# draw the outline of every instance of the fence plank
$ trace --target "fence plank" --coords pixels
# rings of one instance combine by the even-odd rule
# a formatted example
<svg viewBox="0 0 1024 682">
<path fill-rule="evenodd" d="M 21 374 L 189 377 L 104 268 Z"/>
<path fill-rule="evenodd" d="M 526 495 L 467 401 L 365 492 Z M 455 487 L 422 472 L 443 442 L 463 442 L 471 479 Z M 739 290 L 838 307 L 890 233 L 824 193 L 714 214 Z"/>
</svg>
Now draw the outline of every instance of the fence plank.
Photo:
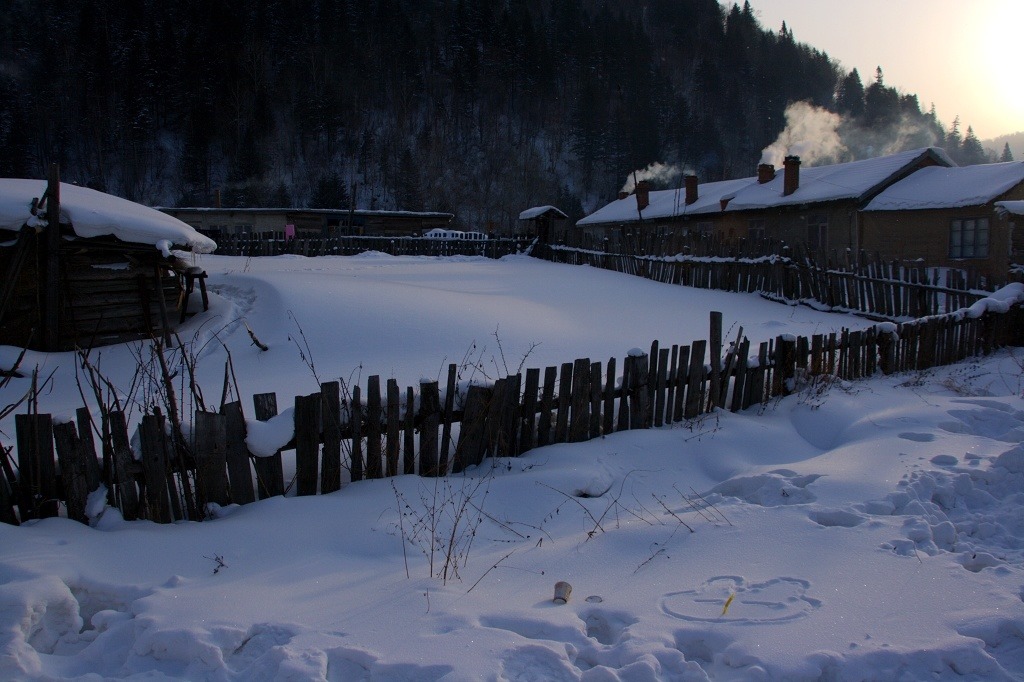
<svg viewBox="0 0 1024 682">
<path fill-rule="evenodd" d="M 415 445 L 415 392 L 413 387 L 409 386 L 406 390 L 406 418 L 403 425 L 404 429 L 403 472 L 406 475 L 414 475 L 416 470 Z"/>
<path fill-rule="evenodd" d="M 365 474 L 368 479 L 378 479 L 383 477 L 381 434 L 381 413 L 382 407 L 381 402 L 380 379 L 379 375 L 372 375 L 368 379 L 365 431 L 366 435 L 366 463 Z"/>
<path fill-rule="evenodd" d="M 684 417 L 689 420 L 698 416 L 704 403 L 704 397 L 702 387 L 705 372 L 704 358 L 707 342 L 703 340 L 697 340 L 692 343 L 687 379 L 687 392 L 684 410 Z"/>
<path fill-rule="evenodd" d="M 606 382 L 604 388 L 604 400 L 602 429 L 605 436 L 614 432 L 616 382 L 616 360 L 614 356 L 609 358 L 606 371 Z"/>
<path fill-rule="evenodd" d="M 268 457 L 255 457 L 253 463 L 257 476 L 257 494 L 260 500 L 284 494 L 283 465 L 281 453 L 278 451 Z M 253 395 L 254 412 L 255 418 L 259 421 L 266 421 L 278 415 L 276 393 L 264 393 Z"/>
<path fill-rule="evenodd" d="M 555 422 L 555 428 L 554 443 L 565 443 L 568 439 L 568 430 L 572 383 L 574 379 L 573 374 L 573 363 L 563 363 L 561 367 L 557 410 Z"/>
<path fill-rule="evenodd" d="M 126 520 L 134 520 L 138 519 L 139 503 L 139 497 L 133 473 L 133 458 L 130 446 L 124 412 L 112 411 L 106 414 L 111 441 L 112 464 L 115 477 L 114 482 L 122 516 Z"/>
<path fill-rule="evenodd" d="M 438 433 L 440 417 L 440 405 L 439 386 L 436 382 L 421 382 L 420 387 L 420 427 L 419 472 L 420 476 L 434 477 L 446 475 L 447 471 L 439 470 L 438 449 Z"/>
<path fill-rule="evenodd" d="M 226 458 L 228 473 L 230 497 L 232 503 L 243 505 L 255 501 L 250 464 L 251 456 L 246 445 L 246 428 L 240 400 L 224 404 L 221 408 L 221 412 L 226 418 Z"/>
<path fill-rule="evenodd" d="M 15 417 L 19 473 L 19 506 L 22 520 L 57 516 L 59 507 L 56 491 L 56 469 L 54 459 L 52 427 L 52 417 L 47 414 L 22 414 Z"/>
<path fill-rule="evenodd" d="M 627 361 L 630 365 L 630 381 L 629 392 L 630 418 L 629 429 L 643 429 L 648 428 L 651 413 L 649 381 L 649 355 L 641 353 L 627 357 Z"/>
<path fill-rule="evenodd" d="M 557 379 L 557 368 L 552 366 L 546 368 L 544 378 L 538 423 L 537 440 L 537 446 L 542 447 L 551 443 L 551 414 L 554 407 L 555 384 Z"/>
<path fill-rule="evenodd" d="M 67 518 L 87 524 L 88 519 L 85 513 L 89 490 L 85 471 L 86 467 L 83 459 L 76 428 L 73 422 L 53 424 L 53 434 L 57 458 L 61 472 L 61 479 L 64 489 Z"/>
<path fill-rule="evenodd" d="M 590 410 L 590 362 L 589 358 L 575 360 L 572 372 L 571 403 L 570 407 L 571 416 L 568 439 L 571 442 L 582 442 L 587 440 L 589 436 Z"/>
<path fill-rule="evenodd" d="M 535 434 L 537 426 L 538 393 L 540 385 L 540 368 L 528 368 L 526 374 L 523 403 L 523 412 L 519 442 L 519 453 L 533 449 L 536 442 Z"/>
<path fill-rule="evenodd" d="M 442 427 L 441 448 L 439 458 L 439 470 L 448 471 L 451 440 L 452 425 L 454 418 L 454 404 L 457 388 L 456 384 L 458 367 L 455 363 L 450 363 L 446 386 L 444 405 L 442 416 Z"/>
<path fill-rule="evenodd" d="M 492 389 L 477 385 L 471 385 L 467 390 L 463 421 L 461 426 L 453 464 L 453 473 L 459 473 L 469 466 L 478 465 L 482 462 L 485 445 L 485 438 L 484 421 L 492 394 Z"/>
<path fill-rule="evenodd" d="M 166 437 L 165 422 L 163 415 L 157 412 L 142 417 L 139 429 L 143 471 L 145 483 L 145 504 L 146 516 L 149 520 L 159 523 L 170 523 L 172 519 L 168 486 L 169 472 L 168 464 L 169 444 Z"/>
<path fill-rule="evenodd" d="M 389 378 L 386 385 L 386 416 L 385 469 L 385 477 L 391 477 L 398 475 L 398 467 L 400 451 L 400 392 L 397 379 Z"/>
<path fill-rule="evenodd" d="M 365 470 L 364 465 L 362 439 L 363 411 L 361 401 L 361 388 L 357 385 L 353 385 L 351 393 L 349 424 L 351 435 L 350 477 L 353 482 L 363 480 Z"/>
<path fill-rule="evenodd" d="M 320 414 L 322 449 L 321 458 L 320 493 L 325 494 L 340 490 L 342 477 L 341 444 L 342 440 L 341 429 L 341 415 L 340 382 L 335 381 L 321 383 L 321 397 Z"/>
<path fill-rule="evenodd" d="M 226 463 L 226 418 L 222 415 L 198 410 L 194 417 L 194 453 L 196 461 L 196 490 L 201 514 L 205 515 L 206 504 L 212 503 L 223 506 L 229 503 Z"/>
<path fill-rule="evenodd" d="M 320 449 L 320 416 L 322 397 L 319 392 L 303 396 L 296 396 L 294 417 L 295 429 L 295 473 L 296 495 L 301 496 L 316 495 L 318 490 Z"/>
</svg>

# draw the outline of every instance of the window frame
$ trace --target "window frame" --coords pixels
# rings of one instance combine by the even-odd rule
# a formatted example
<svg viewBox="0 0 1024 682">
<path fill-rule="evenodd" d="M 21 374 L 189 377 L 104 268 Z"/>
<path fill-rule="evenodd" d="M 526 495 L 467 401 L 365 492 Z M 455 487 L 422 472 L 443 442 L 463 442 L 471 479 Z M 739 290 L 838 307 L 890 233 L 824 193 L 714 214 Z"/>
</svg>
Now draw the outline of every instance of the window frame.
<svg viewBox="0 0 1024 682">
<path fill-rule="evenodd" d="M 989 257 L 991 242 L 991 227 L 988 217 L 968 217 L 964 218 L 954 218 L 950 222 L 948 245 L 947 251 L 949 258 L 959 260 L 982 259 Z"/>
</svg>

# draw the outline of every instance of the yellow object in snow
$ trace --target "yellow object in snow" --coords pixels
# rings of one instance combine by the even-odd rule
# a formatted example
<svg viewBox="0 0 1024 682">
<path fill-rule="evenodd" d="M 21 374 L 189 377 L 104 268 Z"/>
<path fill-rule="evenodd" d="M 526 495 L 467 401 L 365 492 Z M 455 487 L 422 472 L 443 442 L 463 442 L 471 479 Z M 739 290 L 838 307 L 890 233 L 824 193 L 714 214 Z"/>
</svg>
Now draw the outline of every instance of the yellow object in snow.
<svg viewBox="0 0 1024 682">
<path fill-rule="evenodd" d="M 727 599 L 724 604 L 722 611 L 722 616 L 726 615 L 729 608 L 735 597 L 735 593 L 732 593 Z"/>
</svg>

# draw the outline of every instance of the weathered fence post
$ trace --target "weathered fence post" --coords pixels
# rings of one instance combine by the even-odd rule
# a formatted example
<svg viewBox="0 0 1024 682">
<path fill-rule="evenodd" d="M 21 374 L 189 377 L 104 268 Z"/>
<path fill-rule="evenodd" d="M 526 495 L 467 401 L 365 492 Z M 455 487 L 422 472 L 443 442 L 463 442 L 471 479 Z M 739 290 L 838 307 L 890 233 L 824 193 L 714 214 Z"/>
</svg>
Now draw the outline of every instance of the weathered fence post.
<svg viewBox="0 0 1024 682">
<path fill-rule="evenodd" d="M 125 520 L 134 520 L 138 518 L 139 497 L 133 473 L 133 460 L 124 412 L 119 411 L 107 412 L 106 418 L 108 423 L 111 440 L 114 483 L 122 515 Z"/>
<path fill-rule="evenodd" d="M 74 422 L 66 422 L 53 425 L 53 435 L 65 494 L 67 518 L 84 523 L 88 522 L 85 512 L 89 490 L 86 473 L 86 466 L 82 453 Z"/>
<path fill-rule="evenodd" d="M 651 410 L 649 390 L 649 356 L 641 351 L 629 355 L 627 362 L 631 363 L 630 374 L 630 385 L 629 389 L 630 397 L 630 429 L 643 429 L 648 427 Z"/>
<path fill-rule="evenodd" d="M 305 396 L 296 396 L 294 417 L 295 425 L 295 467 L 296 495 L 301 496 L 313 495 L 317 493 L 319 474 L 320 421 L 320 412 L 322 397 L 320 393 L 315 393 Z"/>
<path fill-rule="evenodd" d="M 721 407 L 721 401 L 719 396 L 720 386 L 722 343 L 722 332 L 723 316 L 721 312 L 710 311 L 710 383 L 708 389 L 708 412 L 712 411 L 717 407 Z"/>
<path fill-rule="evenodd" d="M 452 468 L 453 473 L 459 473 L 469 466 L 477 465 L 481 463 L 485 446 L 484 420 L 488 410 L 488 404 L 491 400 L 492 389 L 477 385 L 470 385 L 467 391 L 464 413 Z"/>
<path fill-rule="evenodd" d="M 245 421 L 240 400 L 224 404 L 221 408 L 221 414 L 225 416 L 226 440 L 226 461 L 228 470 L 230 499 L 232 503 L 243 505 L 255 501 L 250 463 L 251 456 L 245 441 L 247 435 Z"/>
<path fill-rule="evenodd" d="M 340 382 L 332 381 L 321 384 L 321 434 L 322 442 L 320 491 L 322 495 L 339 490 L 341 486 L 342 471 L 341 452 L 341 415 Z"/>
<path fill-rule="evenodd" d="M 226 418 L 222 415 L 209 412 L 199 411 L 195 413 L 195 443 L 194 450 L 197 466 L 196 478 L 201 514 L 205 514 L 206 504 L 213 503 L 223 506 L 228 504 L 228 492 L 226 462 L 227 439 L 226 434 Z"/>
<path fill-rule="evenodd" d="M 373 375 L 368 378 L 367 410 L 366 419 L 366 465 L 365 474 L 368 479 L 378 479 L 383 476 L 382 463 L 381 432 L 381 402 L 380 379 L 379 375 Z"/>
<path fill-rule="evenodd" d="M 420 382 L 420 431 L 419 472 L 420 476 L 433 477 L 446 475 L 447 471 L 440 471 L 438 464 L 438 431 L 440 416 L 440 405 L 439 386 L 437 382 Z"/>
<path fill-rule="evenodd" d="M 400 451 L 400 393 L 397 379 L 389 378 L 386 385 L 386 439 L 385 462 L 385 477 L 391 477 L 398 475 L 398 467 Z"/>
<path fill-rule="evenodd" d="M 56 466 L 55 468 L 51 414 L 18 414 L 15 418 L 19 473 L 19 506 L 22 520 L 58 516 L 58 503 L 56 491 Z"/>
<path fill-rule="evenodd" d="M 283 464 L 280 450 L 267 457 L 254 457 L 253 465 L 257 475 L 258 488 L 257 493 L 260 500 L 275 496 L 284 494 L 283 469 Z M 266 421 L 278 415 L 276 393 L 265 393 L 253 395 L 255 418 L 260 421 Z"/>
<path fill-rule="evenodd" d="M 168 494 L 168 447 L 165 428 L 165 420 L 158 410 L 155 414 L 143 415 L 139 429 L 145 490 L 144 505 L 146 516 L 149 520 L 159 523 L 168 523 L 173 520 L 170 507 L 170 498 Z"/>
<path fill-rule="evenodd" d="M 569 442 L 582 442 L 588 440 L 590 416 L 589 410 L 590 404 L 590 362 L 589 357 L 575 360 L 572 371 L 571 406 L 571 417 L 568 436 Z"/>
<path fill-rule="evenodd" d="M 356 384 L 352 389 L 349 422 L 352 440 L 351 445 L 350 474 L 352 482 L 362 480 L 364 475 L 362 440 L 362 425 L 363 419 L 361 401 L 361 388 Z"/>
</svg>

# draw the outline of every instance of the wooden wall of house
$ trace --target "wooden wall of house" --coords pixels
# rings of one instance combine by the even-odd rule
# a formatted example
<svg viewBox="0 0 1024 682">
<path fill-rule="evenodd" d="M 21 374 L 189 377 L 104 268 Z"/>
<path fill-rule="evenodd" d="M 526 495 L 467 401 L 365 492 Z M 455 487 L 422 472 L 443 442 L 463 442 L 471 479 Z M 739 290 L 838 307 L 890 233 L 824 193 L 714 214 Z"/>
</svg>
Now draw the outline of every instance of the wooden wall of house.
<svg viewBox="0 0 1024 682">
<path fill-rule="evenodd" d="M 173 328 L 178 319 L 177 310 L 181 288 L 178 276 L 171 266 L 173 262 L 166 259 L 151 245 L 126 244 L 114 239 L 64 241 L 61 251 L 60 331 L 59 336 L 60 350 L 70 350 L 162 335 L 165 329 Z M 0 324 L 0 344 L 42 349 L 39 251 L 33 246 L 17 280 L 14 295 Z M 13 249 L 0 247 L 0 272 L 7 272 Z"/>
<path fill-rule="evenodd" d="M 862 248 L 872 253 L 878 252 L 884 260 L 907 260 L 922 259 L 931 266 L 977 269 L 983 275 L 999 278 L 1005 278 L 1009 263 L 1009 221 L 999 218 L 991 204 L 981 207 L 910 211 L 874 211 L 861 213 Z M 949 240 L 951 221 L 958 218 L 989 218 L 989 255 L 984 258 L 954 259 L 949 257 Z"/>
</svg>

